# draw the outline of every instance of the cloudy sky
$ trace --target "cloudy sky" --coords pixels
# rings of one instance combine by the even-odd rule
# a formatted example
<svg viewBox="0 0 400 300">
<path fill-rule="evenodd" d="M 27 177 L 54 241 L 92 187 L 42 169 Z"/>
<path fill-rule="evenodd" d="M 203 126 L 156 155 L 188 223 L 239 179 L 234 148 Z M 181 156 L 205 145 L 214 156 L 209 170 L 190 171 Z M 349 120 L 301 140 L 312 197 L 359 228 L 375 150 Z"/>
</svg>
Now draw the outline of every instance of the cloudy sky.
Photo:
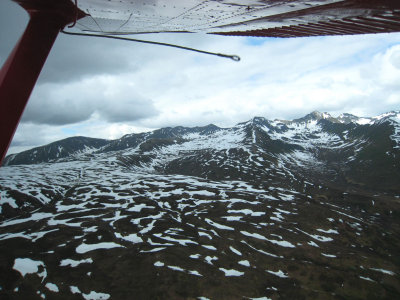
<svg viewBox="0 0 400 300">
<path fill-rule="evenodd" d="M 374 116 L 388 111 L 400 109 L 400 33 L 393 34 L 285 39 L 232 37 L 225 37 L 200 34 L 166 34 L 139 36 L 148 40 L 164 41 L 215 52 L 240 55 L 241 59 L 239 63 L 226 59 L 168 48 L 121 41 L 59 35 L 30 99 L 11 146 L 9 153 L 15 152 L 71 136 L 78 135 L 111 139 L 118 138 L 127 133 L 138 132 L 169 126 L 200 126 L 212 123 L 222 127 L 230 126 L 259 115 L 271 119 L 291 119 L 301 117 L 314 110 L 328 112 L 334 115 L 347 112 L 360 116 Z M 4 62 L 27 24 L 28 17 L 24 10 L 10 0 L 0 2 L 0 64 Z"/>
</svg>

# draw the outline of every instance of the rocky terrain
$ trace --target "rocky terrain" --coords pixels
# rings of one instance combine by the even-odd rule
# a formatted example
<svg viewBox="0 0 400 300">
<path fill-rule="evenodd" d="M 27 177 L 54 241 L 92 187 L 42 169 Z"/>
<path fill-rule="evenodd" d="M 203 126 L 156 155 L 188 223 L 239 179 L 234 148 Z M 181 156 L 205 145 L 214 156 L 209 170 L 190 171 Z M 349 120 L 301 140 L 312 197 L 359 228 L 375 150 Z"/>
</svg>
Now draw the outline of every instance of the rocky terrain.
<svg viewBox="0 0 400 300">
<path fill-rule="evenodd" d="M 7 157 L 0 171 L 1 212 L 0 219 L 0 299 L 395 299 L 400 298 L 400 165 L 400 112 L 393 112 L 373 118 L 360 118 L 346 113 L 336 118 L 324 113 L 314 112 L 302 118 L 290 121 L 280 120 L 271 121 L 258 117 L 230 128 L 220 128 L 214 125 L 192 128 L 178 127 L 161 129 L 146 133 L 128 135 L 113 141 L 74 137 Z"/>
</svg>

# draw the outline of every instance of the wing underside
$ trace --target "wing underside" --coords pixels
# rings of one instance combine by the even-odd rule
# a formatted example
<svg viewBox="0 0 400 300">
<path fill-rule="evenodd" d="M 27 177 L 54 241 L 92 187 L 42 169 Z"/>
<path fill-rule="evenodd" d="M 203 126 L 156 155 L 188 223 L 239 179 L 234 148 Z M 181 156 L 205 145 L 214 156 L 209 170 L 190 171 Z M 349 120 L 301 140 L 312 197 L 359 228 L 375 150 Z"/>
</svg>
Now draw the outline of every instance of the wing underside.
<svg viewBox="0 0 400 300">
<path fill-rule="evenodd" d="M 88 15 L 77 22 L 78 28 L 85 31 L 120 34 L 160 32 L 198 32 L 228 35 L 283 37 L 339 35 L 375 33 L 400 31 L 400 1 L 394 0 L 263 0 L 256 1 L 252 0 L 146 0 L 140 1 L 130 0 L 80 0 L 77 6 Z"/>
</svg>

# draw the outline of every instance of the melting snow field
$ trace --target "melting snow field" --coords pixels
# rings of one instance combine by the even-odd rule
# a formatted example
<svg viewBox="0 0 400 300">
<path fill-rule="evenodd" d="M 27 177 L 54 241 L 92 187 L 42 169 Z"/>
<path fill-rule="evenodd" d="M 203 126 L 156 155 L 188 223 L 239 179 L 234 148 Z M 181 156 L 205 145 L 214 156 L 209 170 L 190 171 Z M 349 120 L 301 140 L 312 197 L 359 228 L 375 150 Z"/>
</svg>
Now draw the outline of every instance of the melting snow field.
<svg viewBox="0 0 400 300">
<path fill-rule="evenodd" d="M 314 160 L 314 156 L 292 151 L 291 155 L 275 157 L 277 168 L 271 177 L 275 180 L 256 181 L 236 180 L 210 180 L 191 176 L 154 174 L 154 166 L 147 165 L 140 172 L 120 166 L 105 156 L 95 161 L 76 161 L 26 166 L 4 167 L 0 169 L 1 204 L 2 212 L 0 224 L 0 249 L 3 258 L 0 262 L 0 298 L 52 299 L 57 297 L 83 299 L 131 299 L 133 294 L 138 299 L 162 298 L 167 299 L 221 299 L 221 294 L 228 299 L 293 299 L 297 296 L 310 299 L 330 299 L 334 293 L 345 299 L 357 292 L 360 297 L 389 298 L 394 299 L 400 295 L 398 252 L 398 223 L 393 202 L 382 203 L 378 197 L 354 194 L 303 181 L 295 181 L 296 176 L 283 166 L 290 160 L 297 160 L 304 165 Z M 236 145 L 238 140 L 221 135 L 219 147 L 230 154 L 229 150 Z M 262 162 L 256 156 L 242 149 L 251 163 Z M 185 147 L 198 147 L 199 140 L 191 136 Z M 351 196 L 358 201 L 361 196 L 369 200 L 352 205 Z M 336 137 L 322 135 L 318 136 L 336 143 Z M 316 126 L 309 124 L 315 135 L 319 134 Z M 202 141 L 204 149 L 215 143 Z M 165 155 L 178 149 L 173 144 Z M 282 133 L 281 139 L 294 137 Z"/>
</svg>

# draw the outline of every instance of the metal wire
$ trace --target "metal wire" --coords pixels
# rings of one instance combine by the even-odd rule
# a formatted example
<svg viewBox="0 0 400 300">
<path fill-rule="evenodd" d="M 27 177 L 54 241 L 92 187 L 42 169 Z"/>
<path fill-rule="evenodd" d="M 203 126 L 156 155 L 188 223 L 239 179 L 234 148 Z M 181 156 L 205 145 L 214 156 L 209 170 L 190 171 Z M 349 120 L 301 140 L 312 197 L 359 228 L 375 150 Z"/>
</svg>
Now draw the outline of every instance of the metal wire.
<svg viewBox="0 0 400 300">
<path fill-rule="evenodd" d="M 68 35 L 83 36 L 95 37 L 122 40 L 135 42 L 149 44 L 164 46 L 176 48 L 200 53 L 205 54 L 217 56 L 231 59 L 235 61 L 240 61 L 240 57 L 236 55 L 231 55 L 212 52 L 201 50 L 196 49 L 188 47 L 182 46 L 166 43 L 153 41 L 141 40 L 137 39 L 120 37 L 111 35 L 90 34 L 84 33 L 79 33 L 69 32 L 62 30 L 61 32 Z"/>
</svg>

